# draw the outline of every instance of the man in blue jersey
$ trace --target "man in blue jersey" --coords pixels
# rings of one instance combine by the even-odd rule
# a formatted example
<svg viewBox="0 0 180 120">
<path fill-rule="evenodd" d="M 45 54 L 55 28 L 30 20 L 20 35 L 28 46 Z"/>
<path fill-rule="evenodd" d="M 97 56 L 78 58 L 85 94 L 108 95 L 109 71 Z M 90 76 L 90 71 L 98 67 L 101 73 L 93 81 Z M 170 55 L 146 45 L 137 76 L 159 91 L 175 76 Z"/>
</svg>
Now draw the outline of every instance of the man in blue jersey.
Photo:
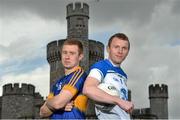
<svg viewBox="0 0 180 120">
<path fill-rule="evenodd" d="M 85 119 L 85 114 L 87 103 L 87 98 L 86 96 L 82 94 L 83 85 L 87 75 L 79 65 L 79 64 L 83 57 L 83 47 L 80 41 L 74 40 L 66 40 L 63 45 L 62 47 L 61 56 L 62 63 L 64 67 L 65 75 L 57 81 L 53 87 L 53 88 L 46 101 L 40 109 L 40 116 L 43 118 L 49 117 L 52 119 Z"/>
<path fill-rule="evenodd" d="M 133 103 L 129 101 L 128 100 L 128 91 L 126 83 L 127 81 L 127 76 L 125 72 L 122 69 L 120 65 L 125 59 L 128 54 L 130 47 L 130 43 L 127 36 L 125 34 L 121 33 L 116 33 L 118 34 L 115 34 L 109 39 L 107 49 L 108 55 L 109 53 L 108 59 L 103 60 L 98 62 L 91 66 L 90 70 L 89 75 L 88 75 L 84 85 L 83 92 L 86 95 L 90 98 L 98 102 L 106 103 L 111 104 L 115 104 L 115 106 L 109 111 L 103 110 L 97 107 L 95 107 L 96 114 L 99 120 L 100 119 L 130 119 L 130 117 L 129 113 L 131 113 L 134 107 Z M 119 92 L 119 97 L 110 95 L 97 87 L 101 83 L 105 83 L 113 85 Z"/>
</svg>

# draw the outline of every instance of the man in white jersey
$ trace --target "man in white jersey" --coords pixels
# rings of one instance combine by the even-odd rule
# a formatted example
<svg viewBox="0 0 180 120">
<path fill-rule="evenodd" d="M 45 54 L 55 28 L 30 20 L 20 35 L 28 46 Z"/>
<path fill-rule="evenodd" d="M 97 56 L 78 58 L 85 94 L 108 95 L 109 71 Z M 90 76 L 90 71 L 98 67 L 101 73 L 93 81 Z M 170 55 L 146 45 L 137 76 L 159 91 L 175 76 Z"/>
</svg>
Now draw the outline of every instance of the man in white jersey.
<svg viewBox="0 0 180 120">
<path fill-rule="evenodd" d="M 131 113 L 134 107 L 133 103 L 130 101 L 128 101 L 128 91 L 126 83 L 127 81 L 127 77 L 126 73 L 122 70 L 120 66 L 128 54 L 130 47 L 130 43 L 127 36 L 125 34 L 121 33 L 117 33 L 110 37 L 109 41 L 108 42 L 107 51 L 109 55 L 108 59 L 103 60 L 96 63 L 90 68 L 90 71 L 88 76 L 85 82 L 83 90 L 83 93 L 95 101 L 100 102 L 112 104 L 116 104 L 115 105 L 112 110 L 108 111 L 104 111 L 95 107 L 96 113 L 98 119 L 130 119 L 130 117 L 129 113 Z M 110 95 L 97 87 L 101 83 L 107 83 L 112 85 L 116 87 L 120 93 L 119 97 Z"/>
</svg>

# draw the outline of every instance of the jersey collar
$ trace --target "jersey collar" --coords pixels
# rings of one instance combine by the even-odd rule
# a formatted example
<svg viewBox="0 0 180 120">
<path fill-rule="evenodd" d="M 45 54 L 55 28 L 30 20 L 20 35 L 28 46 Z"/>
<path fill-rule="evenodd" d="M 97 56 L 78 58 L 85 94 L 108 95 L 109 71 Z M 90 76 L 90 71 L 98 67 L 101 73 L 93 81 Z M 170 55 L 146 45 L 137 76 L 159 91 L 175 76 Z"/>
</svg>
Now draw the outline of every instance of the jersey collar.
<svg viewBox="0 0 180 120">
<path fill-rule="evenodd" d="M 116 67 L 120 68 L 120 65 L 115 65 L 108 57 L 107 61 L 108 60 L 110 64 L 114 67 Z"/>
<path fill-rule="evenodd" d="M 66 71 L 65 75 L 67 75 L 71 74 L 71 73 L 83 68 L 79 67 L 81 66 L 77 66 L 71 69 Z"/>
</svg>

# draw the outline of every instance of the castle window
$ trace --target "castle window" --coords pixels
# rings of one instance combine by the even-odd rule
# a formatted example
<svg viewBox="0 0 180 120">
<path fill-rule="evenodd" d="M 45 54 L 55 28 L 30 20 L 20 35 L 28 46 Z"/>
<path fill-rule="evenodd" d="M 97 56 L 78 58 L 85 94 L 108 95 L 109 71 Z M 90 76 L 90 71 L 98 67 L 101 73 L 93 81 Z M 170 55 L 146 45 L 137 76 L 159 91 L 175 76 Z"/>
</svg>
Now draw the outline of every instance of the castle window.
<svg viewBox="0 0 180 120">
<path fill-rule="evenodd" d="M 77 18 L 77 23 L 76 27 L 80 27 L 81 29 L 81 27 L 85 27 L 84 23 L 85 25 L 84 20 L 83 18 Z M 78 25 L 79 26 L 77 26 L 77 25 Z"/>
<path fill-rule="evenodd" d="M 77 18 L 77 20 L 83 20 L 83 18 Z"/>
</svg>

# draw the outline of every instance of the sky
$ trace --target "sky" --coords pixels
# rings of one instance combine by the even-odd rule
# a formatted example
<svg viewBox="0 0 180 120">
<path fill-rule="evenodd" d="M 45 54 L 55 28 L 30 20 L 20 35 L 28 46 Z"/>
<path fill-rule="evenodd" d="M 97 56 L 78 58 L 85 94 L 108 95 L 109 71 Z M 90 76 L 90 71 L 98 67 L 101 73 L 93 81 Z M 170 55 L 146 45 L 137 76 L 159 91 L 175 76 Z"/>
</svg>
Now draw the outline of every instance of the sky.
<svg viewBox="0 0 180 120">
<path fill-rule="evenodd" d="M 178 61 L 180 61 L 180 0 L 78 0 L 88 3 L 90 8 L 89 31 L 89 39 L 98 40 L 106 45 L 109 38 L 113 33 L 123 32 L 129 37 L 131 44 L 130 52 L 126 60 L 123 62 L 122 67 L 128 75 L 128 87 L 132 93 L 132 100 L 135 104 L 135 108 L 145 108 L 149 107 L 148 90 L 148 86 L 151 84 L 164 84 L 168 85 L 169 99 L 168 98 L 169 118 L 176 119 L 180 118 L 179 111 L 180 107 L 179 103 L 180 99 L 180 95 L 178 91 L 180 90 L 180 65 Z M 49 65 L 46 59 L 46 46 L 49 42 L 60 39 L 65 39 L 67 36 L 66 5 L 77 0 L 0 0 L 0 97 L 2 94 L 2 85 L 9 83 L 28 83 L 36 86 L 36 92 L 40 92 L 43 97 L 47 96 L 49 91 Z"/>
</svg>

